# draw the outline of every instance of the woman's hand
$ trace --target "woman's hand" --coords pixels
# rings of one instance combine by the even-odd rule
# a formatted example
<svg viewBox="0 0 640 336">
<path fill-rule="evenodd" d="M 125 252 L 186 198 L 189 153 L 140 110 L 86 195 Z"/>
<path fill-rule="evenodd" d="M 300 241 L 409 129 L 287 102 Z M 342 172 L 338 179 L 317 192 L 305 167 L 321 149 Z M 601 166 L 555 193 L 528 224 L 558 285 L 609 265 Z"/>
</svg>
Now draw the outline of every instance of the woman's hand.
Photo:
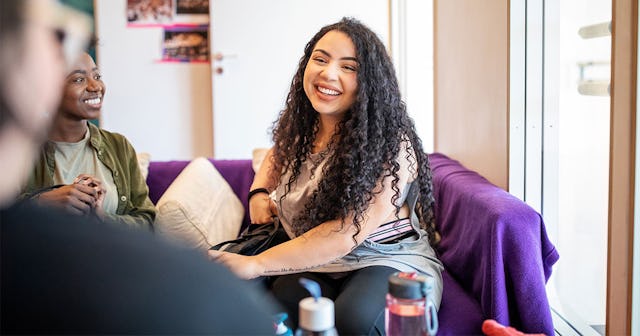
<svg viewBox="0 0 640 336">
<path fill-rule="evenodd" d="M 88 186 L 94 189 L 95 193 L 96 201 L 93 207 L 95 213 L 99 218 L 103 219 L 105 218 L 105 214 L 103 206 L 104 201 L 107 190 L 103 186 L 102 181 L 98 179 L 93 176 L 86 174 L 81 174 L 74 180 L 74 184 L 79 184 Z"/>
<path fill-rule="evenodd" d="M 105 197 L 107 191 L 106 189 L 102 189 L 102 190 L 98 192 L 98 194 L 95 205 L 94 210 L 95 214 L 100 218 L 104 220 L 106 215 L 105 214 L 103 205 Z"/>
<path fill-rule="evenodd" d="M 38 202 L 46 205 L 50 205 L 60 207 L 74 214 L 81 215 L 88 214 L 95 205 L 97 198 L 97 193 L 94 188 L 83 184 L 74 183 L 74 184 L 67 185 L 42 193 L 38 197 Z"/>
<path fill-rule="evenodd" d="M 79 215 L 89 214 L 93 209 L 99 209 L 96 213 L 99 215 L 103 214 L 102 210 L 102 206 L 106 192 L 100 180 L 88 174 L 80 174 L 72 184 L 63 186 L 41 194 L 38 197 L 38 201 L 44 204 L 57 206 L 65 209 L 70 212 Z"/>
<path fill-rule="evenodd" d="M 102 181 L 89 174 L 79 174 L 74 181 L 74 184 L 77 184 L 86 185 L 95 189 L 98 194 L 102 194 L 106 191 L 102 185 Z"/>
<path fill-rule="evenodd" d="M 225 266 L 231 270 L 235 275 L 243 279 L 252 279 L 261 275 L 258 259 L 256 256 L 246 256 L 238 254 L 215 250 L 209 250 L 208 255 L 209 259 Z"/>
<path fill-rule="evenodd" d="M 271 199 L 268 194 L 264 193 L 260 193 L 253 196 L 249 201 L 249 206 L 250 220 L 252 224 L 264 224 L 268 223 L 273 222 L 273 216 L 277 216 L 277 209 L 275 203 Z"/>
</svg>

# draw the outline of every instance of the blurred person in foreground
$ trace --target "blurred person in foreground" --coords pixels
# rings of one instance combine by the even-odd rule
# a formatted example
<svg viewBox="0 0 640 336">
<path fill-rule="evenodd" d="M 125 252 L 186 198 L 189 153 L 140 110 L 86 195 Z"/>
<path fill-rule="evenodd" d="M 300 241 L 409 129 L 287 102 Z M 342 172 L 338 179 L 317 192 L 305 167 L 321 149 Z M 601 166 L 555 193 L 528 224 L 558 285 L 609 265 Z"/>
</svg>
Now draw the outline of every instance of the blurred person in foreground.
<svg viewBox="0 0 640 336">
<path fill-rule="evenodd" d="M 270 302 L 262 293 L 235 278 L 220 266 L 210 264 L 196 252 L 176 249 L 157 240 L 148 232 L 126 230 L 118 226 L 35 206 L 29 201 L 15 203 L 17 192 L 29 173 L 39 148 L 46 139 L 52 117 L 46 112 L 54 112 L 58 105 L 65 73 L 82 48 L 72 27 L 78 28 L 77 14 L 50 0 L 1 0 L 0 5 L 0 160 L 2 167 L 0 178 L 0 247 L 1 251 L 0 334 L 30 333 L 46 334 L 69 333 L 96 334 L 192 334 L 273 334 L 270 316 L 273 312 Z"/>
</svg>

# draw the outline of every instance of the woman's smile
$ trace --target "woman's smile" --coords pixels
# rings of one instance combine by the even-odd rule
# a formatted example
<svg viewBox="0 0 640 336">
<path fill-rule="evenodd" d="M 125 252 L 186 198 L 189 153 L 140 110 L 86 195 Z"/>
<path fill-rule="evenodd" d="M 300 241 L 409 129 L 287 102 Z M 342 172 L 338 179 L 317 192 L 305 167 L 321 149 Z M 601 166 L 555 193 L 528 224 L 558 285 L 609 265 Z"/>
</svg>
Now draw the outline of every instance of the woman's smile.
<svg viewBox="0 0 640 336">
<path fill-rule="evenodd" d="M 91 98 L 88 98 L 83 100 L 83 103 L 89 105 L 90 108 L 96 109 L 100 109 L 102 106 L 102 95 Z"/>
<path fill-rule="evenodd" d="M 328 86 L 318 85 L 316 85 L 316 88 L 319 93 L 319 95 L 321 99 L 323 98 L 331 100 L 342 94 L 339 90 Z"/>
</svg>

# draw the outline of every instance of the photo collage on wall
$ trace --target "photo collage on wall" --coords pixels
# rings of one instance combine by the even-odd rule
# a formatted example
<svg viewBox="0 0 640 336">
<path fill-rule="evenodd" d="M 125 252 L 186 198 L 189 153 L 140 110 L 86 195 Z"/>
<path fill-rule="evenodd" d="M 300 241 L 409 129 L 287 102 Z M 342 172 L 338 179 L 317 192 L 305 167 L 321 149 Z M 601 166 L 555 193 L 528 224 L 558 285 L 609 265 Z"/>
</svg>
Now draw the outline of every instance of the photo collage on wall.
<svg viewBox="0 0 640 336">
<path fill-rule="evenodd" d="M 127 28 L 138 28 L 161 27 L 164 31 L 161 43 L 162 49 L 160 62 L 209 63 L 209 0 L 127 0 Z"/>
</svg>

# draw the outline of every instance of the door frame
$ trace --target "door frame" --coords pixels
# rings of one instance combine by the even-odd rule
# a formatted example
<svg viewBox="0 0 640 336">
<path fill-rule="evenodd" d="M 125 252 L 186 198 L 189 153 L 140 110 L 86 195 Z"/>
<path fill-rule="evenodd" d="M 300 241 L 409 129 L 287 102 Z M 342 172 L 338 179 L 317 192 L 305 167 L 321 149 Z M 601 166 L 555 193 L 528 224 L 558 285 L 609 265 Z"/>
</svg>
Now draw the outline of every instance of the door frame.
<svg viewBox="0 0 640 336">
<path fill-rule="evenodd" d="M 637 1 L 613 0 L 612 22 L 611 91 L 610 172 L 609 225 L 607 275 L 607 303 L 606 326 L 607 335 L 631 335 L 633 260 L 633 248 L 635 185 L 636 135 L 637 49 L 638 38 L 637 34 L 638 18 Z"/>
</svg>

